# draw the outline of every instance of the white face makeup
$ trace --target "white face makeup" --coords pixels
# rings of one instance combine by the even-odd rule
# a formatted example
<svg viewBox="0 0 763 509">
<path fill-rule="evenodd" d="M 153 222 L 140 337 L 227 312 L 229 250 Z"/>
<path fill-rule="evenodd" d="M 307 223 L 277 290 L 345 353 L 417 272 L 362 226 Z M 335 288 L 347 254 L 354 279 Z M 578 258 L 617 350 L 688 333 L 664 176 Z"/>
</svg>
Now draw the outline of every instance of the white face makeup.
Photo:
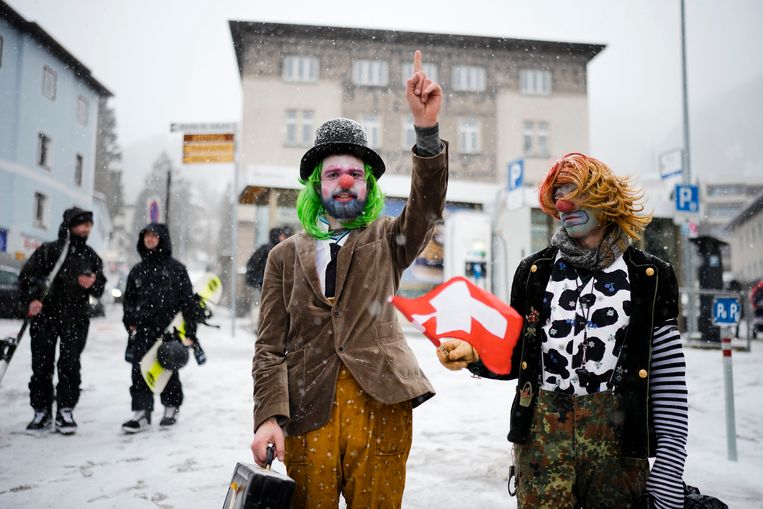
<svg viewBox="0 0 763 509">
<path fill-rule="evenodd" d="M 593 208 L 582 206 L 584 200 L 579 197 L 571 199 L 564 199 L 563 197 L 571 193 L 575 188 L 574 184 L 564 184 L 556 189 L 554 193 L 555 204 L 562 223 L 569 236 L 577 239 L 586 237 L 602 226 L 602 212 Z"/>
</svg>

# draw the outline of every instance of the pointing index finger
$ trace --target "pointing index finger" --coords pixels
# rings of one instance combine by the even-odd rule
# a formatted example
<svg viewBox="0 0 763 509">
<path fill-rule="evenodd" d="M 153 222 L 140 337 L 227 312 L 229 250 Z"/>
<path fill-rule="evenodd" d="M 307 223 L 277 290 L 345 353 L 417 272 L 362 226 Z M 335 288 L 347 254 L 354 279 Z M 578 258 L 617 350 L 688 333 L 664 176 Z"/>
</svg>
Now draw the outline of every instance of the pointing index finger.
<svg viewBox="0 0 763 509">
<path fill-rule="evenodd" d="M 418 72 L 422 70 L 422 55 L 420 50 L 416 50 L 414 54 L 413 69 L 414 73 Z"/>
</svg>

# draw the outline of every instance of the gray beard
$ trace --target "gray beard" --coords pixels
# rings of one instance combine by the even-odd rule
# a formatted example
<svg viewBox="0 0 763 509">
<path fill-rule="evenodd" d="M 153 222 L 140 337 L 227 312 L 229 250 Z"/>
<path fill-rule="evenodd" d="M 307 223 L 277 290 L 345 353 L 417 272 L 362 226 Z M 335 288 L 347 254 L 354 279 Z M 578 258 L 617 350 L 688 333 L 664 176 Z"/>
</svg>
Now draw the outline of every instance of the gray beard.
<svg viewBox="0 0 763 509">
<path fill-rule="evenodd" d="M 328 215 L 339 220 L 352 220 L 362 213 L 366 203 L 366 201 L 360 201 L 355 198 L 346 203 L 339 203 L 332 199 L 326 199 L 322 198 L 322 204 Z"/>
</svg>

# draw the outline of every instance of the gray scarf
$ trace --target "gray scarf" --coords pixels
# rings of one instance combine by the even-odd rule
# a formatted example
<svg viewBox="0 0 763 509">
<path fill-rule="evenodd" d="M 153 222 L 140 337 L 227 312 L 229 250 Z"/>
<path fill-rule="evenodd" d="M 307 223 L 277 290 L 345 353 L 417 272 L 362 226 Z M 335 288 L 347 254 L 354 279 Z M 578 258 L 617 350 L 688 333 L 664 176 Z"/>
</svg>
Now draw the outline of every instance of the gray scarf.
<svg viewBox="0 0 763 509">
<path fill-rule="evenodd" d="M 551 240 L 551 245 L 559 249 L 562 257 L 574 267 L 593 271 L 600 270 L 608 267 L 623 254 L 630 244 L 630 240 L 626 233 L 616 224 L 611 224 L 607 229 L 597 249 L 587 249 L 580 246 L 568 235 L 564 227 L 560 227 Z"/>
</svg>

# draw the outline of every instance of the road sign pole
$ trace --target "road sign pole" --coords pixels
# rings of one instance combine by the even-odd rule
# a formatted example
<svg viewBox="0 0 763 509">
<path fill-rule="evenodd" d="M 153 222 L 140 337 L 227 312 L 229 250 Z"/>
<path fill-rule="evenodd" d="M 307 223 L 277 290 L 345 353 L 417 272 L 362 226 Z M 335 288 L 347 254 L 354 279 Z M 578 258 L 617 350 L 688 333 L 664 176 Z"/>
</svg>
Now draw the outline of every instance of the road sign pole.
<svg viewBox="0 0 763 509">
<path fill-rule="evenodd" d="M 238 291 L 237 285 L 238 269 L 238 214 L 239 198 L 238 194 L 239 180 L 239 166 L 240 144 L 239 138 L 240 132 L 236 125 L 234 140 L 234 170 L 232 201 L 232 208 L 231 255 L 231 305 L 232 311 L 231 334 L 234 338 L 236 334 L 236 319 L 238 303 L 237 295 Z"/>
<path fill-rule="evenodd" d="M 691 181 L 691 161 L 689 121 L 688 86 L 685 9 L 685 0 L 681 0 L 680 7 L 681 49 L 682 93 L 683 146 L 682 183 L 688 185 Z M 683 257 L 683 285 L 689 292 L 686 329 L 690 339 L 697 328 L 697 307 L 693 292 L 695 281 L 693 270 L 693 247 L 689 241 L 690 234 L 684 230 L 681 238 Z"/>
<path fill-rule="evenodd" d="M 727 334 L 722 339 L 722 345 L 724 372 L 725 404 L 727 444 L 727 456 L 730 461 L 737 461 L 737 453 L 734 398 L 732 360 L 731 333 L 730 327 L 726 329 Z"/>
</svg>

